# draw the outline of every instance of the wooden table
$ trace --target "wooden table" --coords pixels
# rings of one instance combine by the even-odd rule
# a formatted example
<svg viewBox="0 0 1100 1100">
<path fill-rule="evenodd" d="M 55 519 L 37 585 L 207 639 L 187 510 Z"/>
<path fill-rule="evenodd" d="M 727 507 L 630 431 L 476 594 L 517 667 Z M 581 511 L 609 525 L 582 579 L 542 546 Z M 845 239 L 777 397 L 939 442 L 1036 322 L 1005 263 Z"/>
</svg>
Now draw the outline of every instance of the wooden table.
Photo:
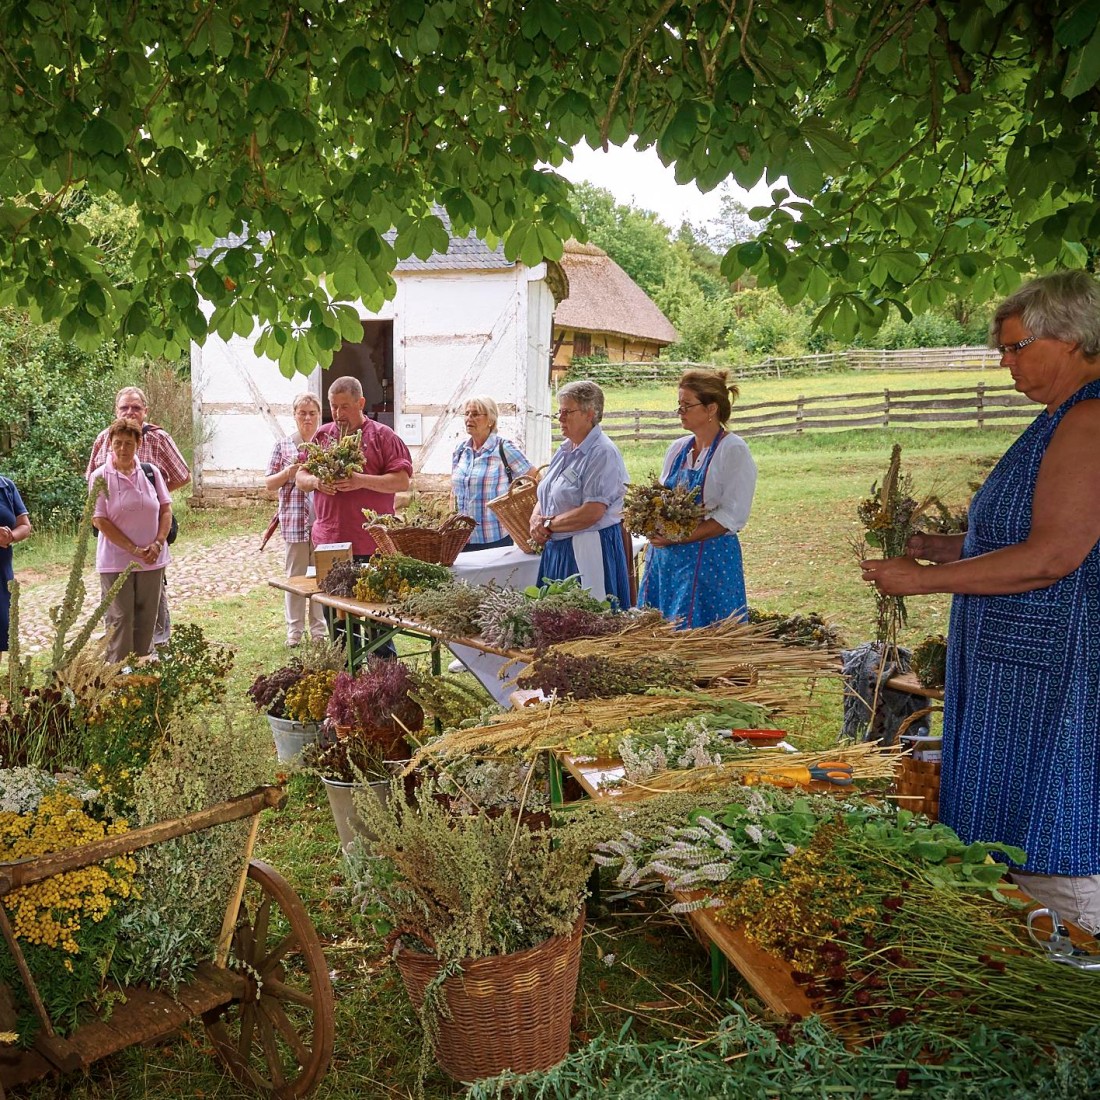
<svg viewBox="0 0 1100 1100">
<path fill-rule="evenodd" d="M 495 660 L 485 662 L 486 668 L 471 667 L 470 671 L 496 699 L 504 689 L 496 673 L 507 665 L 515 662 L 517 675 L 532 657 L 526 652 L 495 647 L 478 638 L 454 638 L 427 624 L 400 617 L 388 605 L 370 604 L 348 597 L 335 596 L 319 591 L 314 576 L 299 576 L 291 578 L 280 578 L 269 581 L 271 587 L 310 599 L 334 614 L 326 614 L 332 636 L 335 637 L 335 619 L 341 618 L 367 624 L 366 636 L 361 640 L 356 637 L 356 631 L 349 629 L 345 632 L 349 670 L 354 671 L 365 657 L 400 635 L 428 642 L 432 673 L 438 676 L 442 669 L 441 644 L 462 648 Z"/>
<path fill-rule="evenodd" d="M 886 686 L 891 689 L 909 694 L 925 696 L 931 699 L 942 701 L 944 697 L 943 689 L 929 688 L 922 686 L 914 673 L 909 672 L 894 676 L 886 681 Z"/>
<path fill-rule="evenodd" d="M 710 952 L 712 991 L 716 997 L 727 991 L 729 963 L 733 965 L 768 1009 L 782 1017 L 800 1016 L 809 1017 L 818 1011 L 807 996 L 803 988 L 793 980 L 791 967 L 786 961 L 752 943 L 742 930 L 717 919 L 713 908 L 701 908 L 684 913 L 696 936 Z M 675 902 L 685 902 L 699 898 L 701 894 L 672 891 Z"/>
</svg>

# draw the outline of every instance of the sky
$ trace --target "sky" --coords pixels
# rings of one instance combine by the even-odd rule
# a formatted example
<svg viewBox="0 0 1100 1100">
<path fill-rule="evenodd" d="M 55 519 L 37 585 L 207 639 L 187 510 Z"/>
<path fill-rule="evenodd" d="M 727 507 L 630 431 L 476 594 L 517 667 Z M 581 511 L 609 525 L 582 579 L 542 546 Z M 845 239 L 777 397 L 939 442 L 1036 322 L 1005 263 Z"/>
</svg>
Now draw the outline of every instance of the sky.
<svg viewBox="0 0 1100 1100">
<path fill-rule="evenodd" d="M 573 183 L 587 181 L 612 193 L 618 202 L 655 212 L 673 231 L 686 219 L 696 224 L 709 222 L 720 212 L 720 196 L 727 185 L 735 198 L 747 207 L 769 203 L 769 188 L 762 181 L 749 193 L 733 184 L 723 185 L 705 194 L 693 184 L 681 185 L 676 182 L 673 169 L 662 164 L 654 148 L 639 151 L 632 147 L 610 146 L 606 153 L 581 144 L 573 149 L 574 161 L 565 163 L 556 170 Z"/>
</svg>

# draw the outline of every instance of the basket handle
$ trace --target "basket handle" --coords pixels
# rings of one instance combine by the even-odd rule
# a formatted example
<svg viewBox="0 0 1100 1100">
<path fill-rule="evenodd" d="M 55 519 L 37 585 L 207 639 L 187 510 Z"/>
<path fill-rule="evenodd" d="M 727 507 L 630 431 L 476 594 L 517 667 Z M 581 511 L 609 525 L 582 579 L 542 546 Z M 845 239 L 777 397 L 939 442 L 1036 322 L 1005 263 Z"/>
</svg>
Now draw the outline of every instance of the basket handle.
<svg viewBox="0 0 1100 1100">
<path fill-rule="evenodd" d="M 476 522 L 473 518 L 460 513 L 456 513 L 444 521 L 440 526 L 438 530 L 441 532 L 449 531 L 458 528 L 463 528 L 468 527 L 472 530 L 476 526 Z"/>
<path fill-rule="evenodd" d="M 438 949 L 434 939 L 427 931 L 419 931 L 406 927 L 395 927 L 385 937 L 384 941 L 388 954 L 392 954 L 396 951 L 398 943 L 402 936 L 417 940 L 422 943 L 434 954 L 438 956 Z"/>
<path fill-rule="evenodd" d="M 909 727 L 920 719 L 928 716 L 938 709 L 943 709 L 934 706 L 930 706 L 915 711 L 904 719 L 899 725 L 897 731 L 897 736 L 899 739 L 908 731 Z"/>
</svg>

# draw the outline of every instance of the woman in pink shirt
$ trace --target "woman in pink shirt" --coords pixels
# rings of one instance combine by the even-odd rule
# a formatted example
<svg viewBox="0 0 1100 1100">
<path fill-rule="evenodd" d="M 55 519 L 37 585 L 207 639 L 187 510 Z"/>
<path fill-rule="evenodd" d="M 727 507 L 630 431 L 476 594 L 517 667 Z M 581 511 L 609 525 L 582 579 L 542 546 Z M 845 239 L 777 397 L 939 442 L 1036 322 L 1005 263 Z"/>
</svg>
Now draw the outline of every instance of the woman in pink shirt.
<svg viewBox="0 0 1100 1100">
<path fill-rule="evenodd" d="M 169 557 L 166 539 L 171 525 L 171 499 L 159 468 L 148 463 L 145 470 L 136 458 L 142 436 L 140 424 L 134 419 L 115 419 L 108 430 L 108 458 L 89 476 L 89 489 L 94 491 L 100 478 L 93 521 L 101 536 L 97 544 L 96 567 L 100 576 L 102 593 L 105 597 L 129 566 L 134 566 L 109 606 L 105 618 L 108 634 L 107 658 L 119 663 L 132 654 L 140 658 L 152 652 L 152 642 L 164 573 Z"/>
</svg>

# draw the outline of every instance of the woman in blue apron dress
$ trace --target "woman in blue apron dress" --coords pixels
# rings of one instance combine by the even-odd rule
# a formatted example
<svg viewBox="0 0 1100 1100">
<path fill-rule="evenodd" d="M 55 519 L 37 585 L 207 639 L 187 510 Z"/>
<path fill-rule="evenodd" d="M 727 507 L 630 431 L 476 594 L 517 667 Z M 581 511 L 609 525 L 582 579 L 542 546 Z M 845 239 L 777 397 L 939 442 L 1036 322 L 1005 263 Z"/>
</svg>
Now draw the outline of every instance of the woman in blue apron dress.
<svg viewBox="0 0 1100 1100">
<path fill-rule="evenodd" d="M 631 606 L 630 578 L 622 525 L 622 508 L 628 476 L 620 451 L 599 426 L 605 397 L 599 386 L 589 380 L 569 383 L 559 390 L 559 424 L 564 440 L 538 487 L 538 502 L 531 517 L 531 539 L 544 547 L 539 576 L 544 583 L 578 574 L 582 585 L 598 599 L 607 599 L 620 609 Z"/>
<path fill-rule="evenodd" d="M 997 842 L 1024 849 L 1026 860 L 1011 879 L 1034 898 L 1092 934 L 1100 930 L 1100 613 L 1100 449 L 1100 283 L 1082 271 L 1046 275 L 1020 288 L 997 309 L 992 337 L 1017 390 L 1046 407 L 999 461 L 971 502 L 966 535 L 915 535 L 903 557 L 863 561 L 863 578 L 888 595 L 953 593 L 948 641 L 939 817 L 965 841 Z"/>
<path fill-rule="evenodd" d="M 706 515 L 687 539 L 675 542 L 652 538 L 639 591 L 639 605 L 657 608 L 667 620 L 678 620 L 683 628 L 704 626 L 746 611 L 746 596 L 741 550 L 737 533 L 747 520 L 755 487 L 756 467 L 743 440 L 724 429 L 738 388 L 727 385 L 725 372 L 689 371 L 680 380 L 678 410 L 683 426 L 693 434 L 688 438 L 675 441 L 669 449 L 660 481 L 668 487 L 699 488 Z"/>
</svg>

